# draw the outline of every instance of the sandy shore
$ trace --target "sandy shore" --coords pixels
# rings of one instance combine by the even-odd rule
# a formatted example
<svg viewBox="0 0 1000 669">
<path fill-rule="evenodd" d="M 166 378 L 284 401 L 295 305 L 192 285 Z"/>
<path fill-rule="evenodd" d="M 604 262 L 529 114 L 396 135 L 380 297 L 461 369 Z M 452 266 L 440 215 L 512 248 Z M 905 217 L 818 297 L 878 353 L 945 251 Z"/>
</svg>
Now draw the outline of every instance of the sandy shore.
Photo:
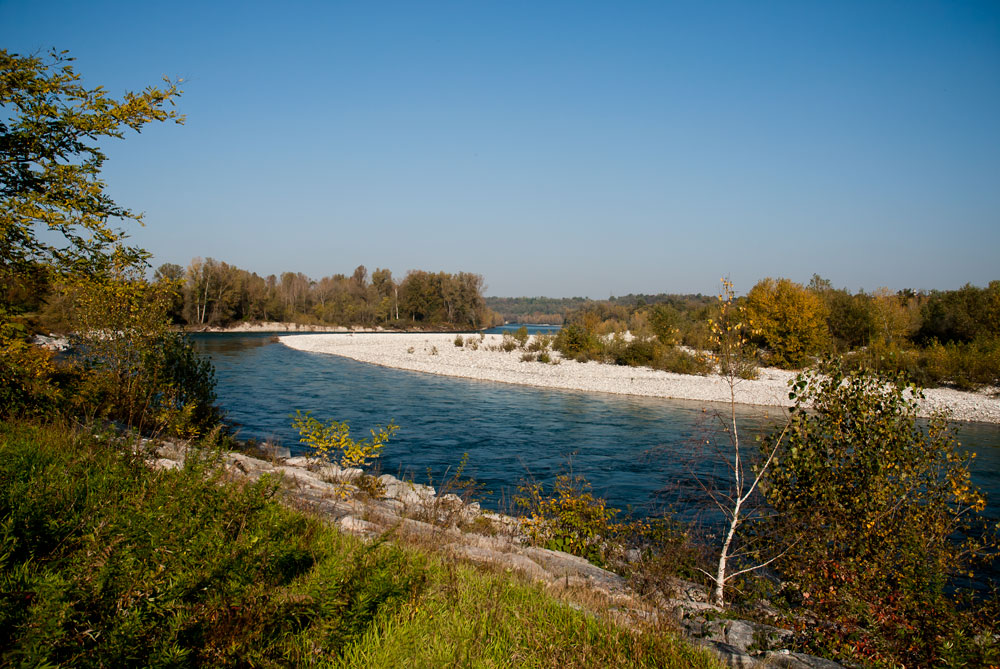
<svg viewBox="0 0 1000 669">
<path fill-rule="evenodd" d="M 729 402 L 730 390 L 725 380 L 717 375 L 705 376 L 675 374 L 644 368 L 635 368 L 561 359 L 558 353 L 549 353 L 559 364 L 520 361 L 523 351 L 516 350 L 509 353 L 490 349 L 498 346 L 503 338 L 499 335 L 486 335 L 475 351 L 470 346 L 456 347 L 454 334 L 409 333 L 357 333 L 349 334 L 282 336 L 280 341 L 289 347 L 304 351 L 337 355 L 368 363 L 400 369 L 466 378 L 551 388 L 711 402 Z M 942 409 L 950 410 L 954 420 L 1000 423 L 1000 399 L 985 393 L 971 393 L 945 389 L 927 390 L 921 413 L 927 415 Z M 736 401 L 742 404 L 764 406 L 790 406 L 787 383 L 796 373 L 772 368 L 762 368 L 758 380 L 740 382 L 736 387 Z"/>
</svg>

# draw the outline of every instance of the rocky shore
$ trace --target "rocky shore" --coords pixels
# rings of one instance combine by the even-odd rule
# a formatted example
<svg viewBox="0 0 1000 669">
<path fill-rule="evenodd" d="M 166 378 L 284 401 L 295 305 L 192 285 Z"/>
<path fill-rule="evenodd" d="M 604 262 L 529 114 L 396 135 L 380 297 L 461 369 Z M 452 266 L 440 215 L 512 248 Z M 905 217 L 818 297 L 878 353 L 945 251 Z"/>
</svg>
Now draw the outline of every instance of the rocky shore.
<svg viewBox="0 0 1000 669">
<path fill-rule="evenodd" d="M 475 345 L 455 346 L 455 334 L 419 333 L 350 333 L 326 335 L 282 336 L 281 343 L 302 351 L 338 355 L 359 361 L 393 368 L 465 378 L 551 388 L 711 402 L 729 402 L 731 389 L 722 377 L 677 374 L 639 367 L 626 367 L 564 359 L 556 352 L 549 352 L 551 363 L 521 361 L 523 351 L 516 349 L 510 352 L 500 351 L 501 335 L 463 335 L 464 339 L 474 339 Z M 973 393 L 941 388 L 924 391 L 926 396 L 921 403 L 921 414 L 927 416 L 941 410 L 949 411 L 954 420 L 1000 423 L 1000 399 L 995 390 Z M 748 405 L 786 407 L 792 404 L 788 397 L 788 383 L 797 373 L 773 368 L 761 368 L 758 380 L 740 380 L 735 389 L 735 402 Z"/>
<path fill-rule="evenodd" d="M 379 537 L 440 551 L 454 558 L 519 575 L 559 594 L 574 607 L 613 617 L 622 625 L 666 624 L 677 629 L 693 643 L 707 647 L 730 667 L 786 667 L 794 669 L 836 669 L 842 665 L 820 658 L 787 650 L 795 641 L 795 632 L 771 624 L 722 617 L 719 610 L 708 602 L 708 592 L 697 584 L 676 579 L 665 589 L 641 597 L 620 574 L 596 567 L 580 557 L 530 545 L 515 517 L 489 512 L 455 494 L 385 475 L 373 479 L 358 469 L 347 469 L 306 457 L 287 458 L 263 451 L 254 455 L 237 452 L 217 453 L 218 464 L 232 480 L 256 481 L 263 476 L 278 477 L 285 502 L 323 517 L 343 531 L 366 538 Z M 192 453 L 184 443 L 144 440 L 141 446 L 151 467 L 166 470 L 180 468 Z M 778 623 L 776 615 L 763 603 L 759 617 Z M 197 450 L 198 457 L 213 456 Z M 631 559 L 642 561 L 638 554 Z"/>
</svg>

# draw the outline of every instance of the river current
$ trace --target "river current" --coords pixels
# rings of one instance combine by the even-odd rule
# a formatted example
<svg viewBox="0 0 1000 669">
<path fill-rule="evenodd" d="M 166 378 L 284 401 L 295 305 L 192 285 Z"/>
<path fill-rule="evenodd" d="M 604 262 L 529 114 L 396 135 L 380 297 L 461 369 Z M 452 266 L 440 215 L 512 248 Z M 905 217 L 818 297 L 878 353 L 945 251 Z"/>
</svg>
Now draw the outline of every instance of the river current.
<svg viewBox="0 0 1000 669">
<path fill-rule="evenodd" d="M 392 420 L 401 428 L 383 451 L 381 472 L 411 476 L 415 481 L 436 483 L 456 469 L 466 452 L 469 460 L 465 475 L 475 477 L 488 491 L 483 505 L 508 511 L 516 486 L 530 480 L 546 482 L 567 471 L 587 477 L 595 494 L 606 498 L 611 506 L 644 515 L 670 507 L 684 518 L 714 524 L 715 517 L 701 485 L 726 487 L 726 473 L 716 449 L 727 450 L 727 437 L 720 429 L 719 413 L 729 411 L 728 405 L 546 389 L 449 377 L 385 368 L 335 356 L 297 351 L 272 341 L 271 334 L 214 334 L 194 336 L 197 348 L 210 358 L 216 369 L 219 403 L 242 437 L 279 442 L 295 453 L 304 453 L 288 416 L 296 410 L 311 411 L 316 418 L 349 421 L 354 436 L 367 436 L 369 428 Z M 962 446 L 978 454 L 973 463 L 974 482 L 989 495 L 988 517 L 1000 518 L 1000 426 L 980 423 L 957 423 Z M 774 410 L 740 406 L 738 413 L 742 443 L 753 449 L 753 436 L 769 431 L 776 422 Z"/>
</svg>

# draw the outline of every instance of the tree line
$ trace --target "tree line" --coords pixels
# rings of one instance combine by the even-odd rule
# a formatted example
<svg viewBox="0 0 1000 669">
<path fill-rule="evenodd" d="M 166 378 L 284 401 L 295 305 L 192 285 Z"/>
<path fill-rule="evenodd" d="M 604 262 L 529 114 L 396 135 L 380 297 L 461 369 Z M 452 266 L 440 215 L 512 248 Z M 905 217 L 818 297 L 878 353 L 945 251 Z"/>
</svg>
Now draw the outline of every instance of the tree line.
<svg viewBox="0 0 1000 669">
<path fill-rule="evenodd" d="M 351 275 L 336 274 L 315 281 L 299 271 L 262 277 L 258 274 L 212 258 L 194 258 L 186 268 L 170 263 L 159 265 L 153 276 L 153 283 L 175 288 L 168 314 L 174 323 L 194 328 L 223 327 L 249 322 L 276 321 L 302 324 L 405 328 L 418 327 L 441 327 L 463 329 L 477 329 L 494 326 L 498 317 L 486 306 L 483 296 L 484 283 L 482 275 L 466 272 L 452 273 L 411 270 L 400 280 L 395 279 L 390 270 L 379 268 L 370 274 L 365 266 L 358 266 Z M 42 310 L 47 322 L 58 326 L 68 308 L 55 295 Z"/>
<path fill-rule="evenodd" d="M 741 326 L 744 330 L 748 357 L 756 363 L 791 369 L 803 369 L 822 357 L 843 357 L 846 364 L 892 374 L 902 372 L 922 386 L 951 385 L 965 390 L 1000 383 L 1000 281 L 991 281 L 985 288 L 968 284 L 959 289 L 926 291 L 881 289 L 870 292 L 834 288 L 829 281 L 815 274 L 806 286 L 784 278 L 763 278 L 743 297 L 737 299 L 736 306 L 742 310 Z M 704 372 L 710 368 L 689 352 L 676 350 L 678 345 L 697 351 L 713 351 L 711 324 L 719 318 L 719 300 L 699 295 L 656 295 L 591 301 L 564 313 L 565 330 L 556 344 L 575 357 L 634 365 L 647 365 L 680 372 Z M 628 333 L 631 339 L 613 336 Z"/>
</svg>

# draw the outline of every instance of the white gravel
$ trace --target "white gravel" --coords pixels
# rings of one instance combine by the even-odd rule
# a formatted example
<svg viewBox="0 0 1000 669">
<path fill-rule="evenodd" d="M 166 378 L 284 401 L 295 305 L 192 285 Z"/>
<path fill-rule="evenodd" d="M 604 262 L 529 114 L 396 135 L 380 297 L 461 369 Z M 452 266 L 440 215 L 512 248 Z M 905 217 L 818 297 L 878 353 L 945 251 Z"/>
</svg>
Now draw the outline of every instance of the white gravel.
<svg viewBox="0 0 1000 669">
<path fill-rule="evenodd" d="M 280 342 L 292 348 L 309 352 L 337 355 L 382 366 L 441 375 L 534 386 L 698 401 L 729 402 L 730 389 L 725 379 L 717 375 L 703 376 L 678 374 L 637 367 L 627 367 L 563 359 L 555 352 L 549 353 L 559 364 L 520 361 L 523 351 L 515 350 L 509 353 L 497 350 L 502 339 L 501 335 L 485 335 L 477 351 L 468 346 L 455 347 L 455 334 L 423 333 L 356 333 L 352 334 L 322 334 L 282 336 Z M 995 394 L 962 392 L 948 389 L 927 390 L 921 413 L 925 416 L 942 409 L 950 410 L 954 420 L 1000 423 L 1000 399 Z M 790 406 L 787 383 L 797 373 L 771 368 L 761 368 L 758 380 L 739 382 L 735 388 L 735 400 L 741 404 L 767 406 Z M 466 339 L 480 340 L 479 335 L 462 335 Z"/>
</svg>

